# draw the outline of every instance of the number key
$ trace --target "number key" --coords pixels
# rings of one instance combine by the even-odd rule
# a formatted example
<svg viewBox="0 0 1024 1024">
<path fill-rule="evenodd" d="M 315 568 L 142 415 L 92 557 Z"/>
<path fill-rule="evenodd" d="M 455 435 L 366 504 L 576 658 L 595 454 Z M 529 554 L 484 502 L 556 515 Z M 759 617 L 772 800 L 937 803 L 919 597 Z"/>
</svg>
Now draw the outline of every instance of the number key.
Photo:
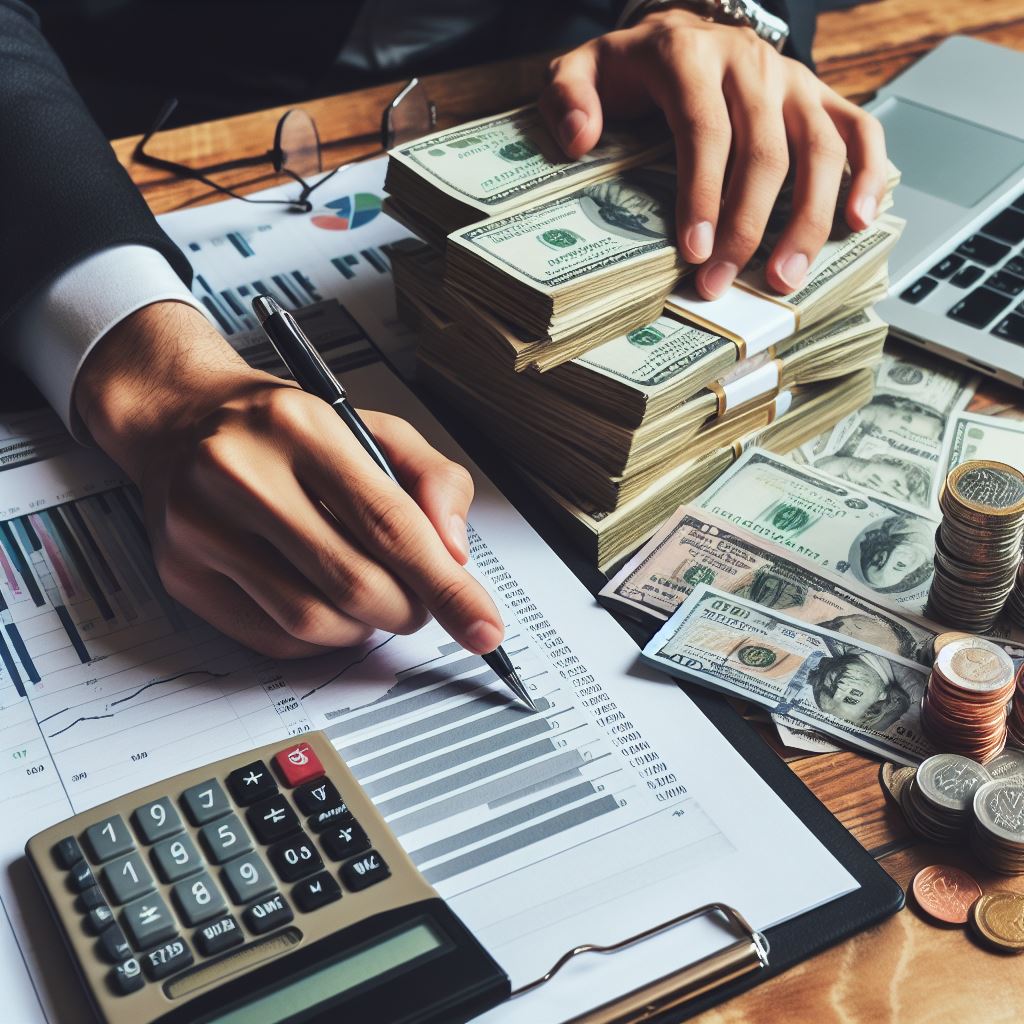
<svg viewBox="0 0 1024 1024">
<path fill-rule="evenodd" d="M 197 871 L 203 866 L 203 862 L 190 837 L 186 833 L 176 837 L 168 838 L 154 845 L 151 854 L 158 873 L 162 880 L 169 883 L 177 881 Z"/>
<path fill-rule="evenodd" d="M 145 843 L 151 844 L 183 830 L 180 816 L 167 796 L 140 806 L 133 812 L 133 820 L 137 831 Z"/>
<path fill-rule="evenodd" d="M 173 898 L 183 920 L 189 927 L 194 926 L 222 913 L 226 908 L 226 904 L 219 890 L 208 873 L 204 872 L 194 878 L 188 879 L 175 885 L 172 891 Z"/>
<path fill-rule="evenodd" d="M 323 861 L 312 842 L 305 834 L 301 832 L 270 847 L 267 852 L 272 864 L 283 881 L 292 882 L 322 869 Z"/>
<path fill-rule="evenodd" d="M 195 826 L 201 826 L 228 813 L 231 809 L 224 791 L 216 779 L 209 779 L 185 790 L 181 795 L 181 801 L 189 819 Z"/>
<path fill-rule="evenodd" d="M 249 853 L 230 862 L 222 869 L 221 879 L 233 902 L 237 904 L 244 904 L 274 889 L 276 884 L 270 872 L 257 853 Z"/>
<path fill-rule="evenodd" d="M 224 863 L 234 857 L 252 849 L 247 833 L 236 815 L 233 814 L 224 819 L 205 826 L 200 830 L 200 840 L 210 860 L 217 864 Z"/>
<path fill-rule="evenodd" d="M 153 889 L 154 883 L 150 873 L 138 852 L 133 852 L 106 865 L 102 872 L 106 887 L 114 902 L 120 904 L 128 903 Z"/>
<path fill-rule="evenodd" d="M 85 830 L 84 837 L 91 859 L 96 863 L 100 863 L 128 852 L 134 848 L 134 840 L 120 815 L 113 815 L 90 826 Z"/>
</svg>

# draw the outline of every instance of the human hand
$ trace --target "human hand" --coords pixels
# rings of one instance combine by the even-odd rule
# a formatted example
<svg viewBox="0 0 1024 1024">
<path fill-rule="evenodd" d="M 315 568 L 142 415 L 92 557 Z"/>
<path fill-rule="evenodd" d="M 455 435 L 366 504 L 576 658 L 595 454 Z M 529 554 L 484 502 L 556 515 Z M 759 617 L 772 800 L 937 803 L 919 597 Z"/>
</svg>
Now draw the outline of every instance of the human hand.
<svg viewBox="0 0 1024 1024">
<path fill-rule="evenodd" d="M 198 312 L 183 304 L 171 302 L 144 307 L 114 328 L 88 357 L 76 384 L 75 405 L 97 443 L 121 465 L 140 490 L 157 568 L 169 594 L 225 633 L 268 656 L 296 658 L 362 642 L 377 628 L 402 634 L 417 630 L 432 613 L 453 638 L 475 653 L 488 653 L 502 641 L 503 621 L 487 593 L 462 566 L 468 558 L 466 517 L 474 490 L 469 473 L 437 452 L 405 421 L 383 413 L 361 412 L 407 490 L 398 487 L 376 466 L 327 403 L 274 376 L 248 368 Z"/>
<path fill-rule="evenodd" d="M 779 54 L 750 29 L 710 22 L 685 9 L 654 10 L 632 27 L 596 38 L 552 62 L 540 105 L 551 130 L 570 157 L 579 158 L 596 146 L 605 118 L 632 118 L 660 108 L 675 139 L 678 186 L 676 218 L 679 250 L 687 262 L 701 265 L 696 275 L 697 291 L 708 300 L 721 295 L 757 250 L 777 196 L 791 165 L 795 175 L 792 217 L 775 245 L 765 269 L 768 286 L 784 294 L 801 287 L 808 267 L 831 232 L 845 161 L 851 162 L 852 178 L 844 213 L 849 226 L 858 231 L 872 223 L 885 190 L 887 164 L 883 132 L 879 121 L 826 86 L 803 64 Z"/>
</svg>

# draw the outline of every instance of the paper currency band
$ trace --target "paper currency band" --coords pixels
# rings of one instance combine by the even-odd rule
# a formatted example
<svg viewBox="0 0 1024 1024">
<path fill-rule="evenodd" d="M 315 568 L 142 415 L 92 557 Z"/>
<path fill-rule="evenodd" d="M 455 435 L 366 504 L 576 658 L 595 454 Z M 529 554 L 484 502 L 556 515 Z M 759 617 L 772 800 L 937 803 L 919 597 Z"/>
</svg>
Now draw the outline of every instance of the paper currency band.
<svg viewBox="0 0 1024 1024">
<path fill-rule="evenodd" d="M 717 410 L 715 415 L 719 418 L 734 410 L 778 393 L 781 382 L 782 363 L 780 359 L 772 359 L 732 379 L 727 378 L 710 383 L 708 387 L 717 398 Z"/>
<path fill-rule="evenodd" d="M 705 328 L 727 337 L 737 345 L 740 360 L 756 355 L 795 333 L 799 327 L 799 318 L 796 311 L 782 299 L 776 300 L 739 286 L 732 287 L 720 298 L 713 300 L 700 299 L 690 284 L 670 294 L 666 304 L 669 309 Z"/>
<path fill-rule="evenodd" d="M 768 412 L 769 417 L 768 424 L 761 428 L 733 441 L 731 447 L 733 454 L 733 461 L 737 460 L 749 446 L 760 444 L 764 430 L 778 419 L 786 415 L 792 407 L 793 393 L 790 389 L 781 392 L 775 397 Z"/>
</svg>

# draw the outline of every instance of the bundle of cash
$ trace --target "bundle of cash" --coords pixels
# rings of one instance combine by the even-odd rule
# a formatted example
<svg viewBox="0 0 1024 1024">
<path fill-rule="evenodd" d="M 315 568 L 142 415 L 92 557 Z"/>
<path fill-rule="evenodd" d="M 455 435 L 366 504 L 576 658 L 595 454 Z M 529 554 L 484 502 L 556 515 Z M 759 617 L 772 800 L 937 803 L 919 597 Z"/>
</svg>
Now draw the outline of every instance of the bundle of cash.
<svg viewBox="0 0 1024 1024">
<path fill-rule="evenodd" d="M 963 629 L 981 633 L 990 629 L 999 617 L 1016 580 L 1024 534 L 1024 473 L 1004 463 L 988 460 L 973 460 L 960 464 L 949 473 L 939 499 L 943 517 L 935 538 L 934 575 L 928 604 L 934 617 Z"/>
<path fill-rule="evenodd" d="M 663 161 L 668 135 L 646 125 L 605 136 L 587 160 L 567 163 L 531 107 L 425 137 L 390 154 L 388 210 L 422 236 L 391 248 L 399 314 L 419 328 L 419 378 L 478 426 L 557 512 L 602 567 L 640 544 L 681 503 L 706 488 L 747 448 L 761 444 L 781 453 L 821 433 L 870 399 L 872 369 L 881 358 L 886 328 L 870 307 L 886 290 L 888 257 L 902 224 L 885 211 L 863 232 L 837 231 L 812 264 L 804 286 L 789 296 L 768 295 L 763 282 L 764 261 L 790 215 L 791 189 L 782 191 L 765 244 L 724 300 L 702 303 L 688 294 L 674 235 L 675 167 Z"/>
</svg>

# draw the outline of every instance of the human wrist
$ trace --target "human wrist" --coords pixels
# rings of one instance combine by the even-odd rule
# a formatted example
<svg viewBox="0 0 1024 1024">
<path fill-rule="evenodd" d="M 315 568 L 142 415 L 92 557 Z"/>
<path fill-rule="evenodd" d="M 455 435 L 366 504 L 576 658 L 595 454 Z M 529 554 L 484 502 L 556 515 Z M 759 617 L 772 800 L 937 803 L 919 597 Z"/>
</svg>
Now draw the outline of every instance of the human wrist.
<svg viewBox="0 0 1024 1024">
<path fill-rule="evenodd" d="M 143 307 L 123 319 L 99 341 L 86 359 L 76 379 L 73 406 L 96 443 L 111 455 L 134 480 L 139 478 L 148 455 L 154 454 L 153 444 L 189 427 L 225 400 L 226 396 L 265 374 L 250 369 L 197 310 L 181 302 L 159 302 Z"/>
</svg>

